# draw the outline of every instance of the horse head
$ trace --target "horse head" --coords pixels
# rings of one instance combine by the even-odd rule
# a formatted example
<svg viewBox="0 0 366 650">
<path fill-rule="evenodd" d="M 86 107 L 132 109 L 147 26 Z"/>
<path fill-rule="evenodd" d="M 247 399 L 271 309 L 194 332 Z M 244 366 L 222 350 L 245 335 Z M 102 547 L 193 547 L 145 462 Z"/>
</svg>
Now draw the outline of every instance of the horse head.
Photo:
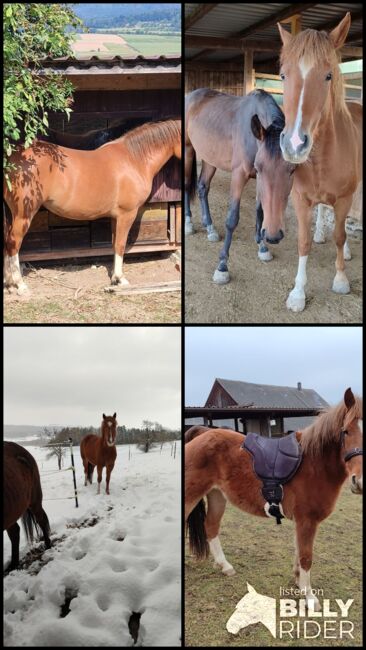
<svg viewBox="0 0 366 650">
<path fill-rule="evenodd" d="M 256 239 L 258 244 L 262 241 L 274 244 L 280 242 L 284 236 L 284 216 L 290 192 L 292 188 L 295 165 L 286 162 L 282 156 L 280 146 L 280 133 L 284 122 L 273 122 L 266 129 L 256 113 L 251 120 L 251 126 L 252 132 L 256 139 L 258 148 L 254 162 L 254 167 L 256 171 L 257 185 L 257 202 L 261 203 L 263 211 L 263 222 L 257 225 L 257 232 Z"/>
<path fill-rule="evenodd" d="M 106 416 L 103 412 L 102 430 L 102 434 L 104 441 L 109 447 L 113 447 L 116 443 L 117 423 L 116 417 L 116 413 L 112 416 Z"/>
<path fill-rule="evenodd" d="M 362 425 L 363 421 L 362 400 L 354 396 L 350 387 L 345 391 L 344 400 L 345 412 L 341 434 L 341 445 L 343 457 L 350 482 L 350 488 L 353 493 L 358 494 L 362 494 L 363 470 L 362 466 L 363 444 L 363 429 Z"/>
</svg>

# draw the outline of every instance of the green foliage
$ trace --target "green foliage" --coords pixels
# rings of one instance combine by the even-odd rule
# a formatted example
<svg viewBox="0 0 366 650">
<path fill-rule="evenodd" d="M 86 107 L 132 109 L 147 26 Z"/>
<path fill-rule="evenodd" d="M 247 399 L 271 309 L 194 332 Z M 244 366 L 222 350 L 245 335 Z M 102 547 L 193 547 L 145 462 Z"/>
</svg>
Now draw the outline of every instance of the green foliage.
<svg viewBox="0 0 366 650">
<path fill-rule="evenodd" d="M 27 148 L 39 132 L 46 133 L 48 125 L 48 111 L 64 111 L 70 116 L 73 86 L 69 81 L 49 71 L 42 71 L 42 61 L 47 57 L 53 58 L 72 55 L 70 44 L 73 38 L 72 29 L 83 25 L 67 4 L 5 3 L 3 7 L 4 61 L 4 117 L 3 148 L 4 168 L 7 173 L 12 167 L 8 160 L 18 142 L 24 143 Z"/>
</svg>

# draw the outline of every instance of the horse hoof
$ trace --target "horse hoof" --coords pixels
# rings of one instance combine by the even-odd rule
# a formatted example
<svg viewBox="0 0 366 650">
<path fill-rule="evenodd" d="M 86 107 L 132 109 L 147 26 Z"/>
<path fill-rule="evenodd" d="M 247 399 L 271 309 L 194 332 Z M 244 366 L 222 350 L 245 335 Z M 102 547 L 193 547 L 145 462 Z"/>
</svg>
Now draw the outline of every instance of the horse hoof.
<svg viewBox="0 0 366 650">
<path fill-rule="evenodd" d="M 325 236 L 323 234 L 319 234 L 315 233 L 313 239 L 314 242 L 318 244 L 322 244 L 326 242 Z"/>
<path fill-rule="evenodd" d="M 212 242 L 216 242 L 220 241 L 220 239 L 219 235 L 215 229 L 213 228 L 209 231 L 208 232 L 207 237 L 208 241 Z"/>
<path fill-rule="evenodd" d="M 288 297 L 286 304 L 287 308 L 288 309 L 295 312 L 300 312 L 304 310 L 305 306 L 305 294 L 304 296 L 296 294 L 293 293 L 295 292 L 291 292 Z"/>
<path fill-rule="evenodd" d="M 213 276 L 213 281 L 217 284 L 222 285 L 227 284 L 230 280 L 230 276 L 228 271 L 220 271 L 216 269 Z"/>
<path fill-rule="evenodd" d="M 189 222 L 190 223 L 185 223 L 185 235 L 191 235 L 195 233 L 193 223 Z"/>
<path fill-rule="evenodd" d="M 261 261 L 266 262 L 271 261 L 273 258 L 273 256 L 269 250 L 268 250 L 264 252 L 258 251 L 258 257 Z"/>
<path fill-rule="evenodd" d="M 120 278 L 116 276 L 113 275 L 111 279 L 111 283 L 112 285 L 123 286 L 129 286 L 129 281 L 123 276 Z"/>
<path fill-rule="evenodd" d="M 342 294 L 344 295 L 350 293 L 350 285 L 347 279 L 346 280 L 342 279 L 337 279 L 335 278 L 333 282 L 332 289 L 335 293 Z"/>
<path fill-rule="evenodd" d="M 222 571 L 226 576 L 234 576 L 236 573 L 235 568 L 234 570 L 233 566 Z"/>
<path fill-rule="evenodd" d="M 28 288 L 26 284 L 23 281 L 17 288 L 16 292 L 19 296 L 24 294 L 28 292 Z"/>
</svg>

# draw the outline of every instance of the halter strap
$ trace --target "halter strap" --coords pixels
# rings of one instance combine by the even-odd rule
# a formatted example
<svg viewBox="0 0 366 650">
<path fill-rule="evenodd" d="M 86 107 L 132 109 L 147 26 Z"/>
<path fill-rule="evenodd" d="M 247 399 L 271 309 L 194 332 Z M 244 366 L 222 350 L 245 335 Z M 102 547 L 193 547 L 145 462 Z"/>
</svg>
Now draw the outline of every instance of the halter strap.
<svg viewBox="0 0 366 650">
<path fill-rule="evenodd" d="M 347 462 L 352 458 L 356 456 L 363 455 L 363 449 L 356 447 L 347 452 L 344 456 L 344 461 Z M 348 433 L 348 431 L 344 429 L 342 429 L 340 433 L 341 441 L 341 446 L 345 447 L 345 437 Z"/>
</svg>

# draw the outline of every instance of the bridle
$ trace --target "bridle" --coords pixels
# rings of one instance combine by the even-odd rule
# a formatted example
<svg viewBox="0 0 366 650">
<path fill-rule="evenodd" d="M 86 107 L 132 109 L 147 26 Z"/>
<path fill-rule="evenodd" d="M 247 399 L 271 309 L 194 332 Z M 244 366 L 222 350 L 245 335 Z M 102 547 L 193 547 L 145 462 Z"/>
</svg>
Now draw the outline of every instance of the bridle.
<svg viewBox="0 0 366 650">
<path fill-rule="evenodd" d="M 344 461 L 347 462 L 352 458 L 356 456 L 363 455 L 363 449 L 359 448 L 360 447 L 355 447 L 346 453 L 343 458 Z M 348 435 L 348 431 L 344 429 L 342 429 L 340 433 L 341 446 L 344 447 L 345 445 L 345 436 Z"/>
</svg>

